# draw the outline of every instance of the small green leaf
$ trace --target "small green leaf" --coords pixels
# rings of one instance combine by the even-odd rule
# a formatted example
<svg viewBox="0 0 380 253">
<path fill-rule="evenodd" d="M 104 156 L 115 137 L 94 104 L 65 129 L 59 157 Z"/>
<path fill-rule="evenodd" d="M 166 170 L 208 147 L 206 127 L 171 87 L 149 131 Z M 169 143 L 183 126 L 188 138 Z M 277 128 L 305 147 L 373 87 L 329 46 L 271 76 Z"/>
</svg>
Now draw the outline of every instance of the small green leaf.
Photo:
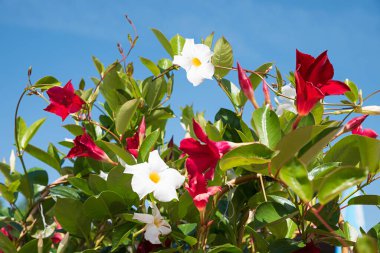
<svg viewBox="0 0 380 253">
<path fill-rule="evenodd" d="M 138 160 L 139 162 L 143 162 L 147 161 L 149 154 L 152 150 L 158 139 L 160 135 L 160 133 L 159 129 L 157 129 L 146 137 L 144 141 L 142 143 L 139 149 Z"/>
<path fill-rule="evenodd" d="M 173 55 L 180 55 L 181 52 L 185 43 L 185 38 L 178 34 L 176 34 L 176 35 L 172 37 L 170 41 L 171 47 L 173 51 Z"/>
<path fill-rule="evenodd" d="M 280 140 L 282 136 L 281 132 L 280 123 L 278 118 L 275 112 L 271 110 L 268 105 L 258 109 L 253 112 L 252 117 L 252 125 L 256 132 L 258 136 L 261 143 L 271 148 L 275 148 L 277 144 Z"/>
<path fill-rule="evenodd" d="M 298 213 L 297 209 L 295 207 L 287 205 L 284 206 L 278 203 L 274 202 L 265 202 L 261 204 L 257 207 L 254 217 L 253 226 L 253 228 L 256 230 L 264 227 L 270 224 L 275 224 L 288 218 L 292 217 Z"/>
<path fill-rule="evenodd" d="M 23 149 L 28 145 L 30 141 L 33 137 L 44 122 L 45 122 L 46 118 L 42 118 L 34 122 L 31 126 L 27 128 L 21 140 L 20 147 L 21 145 L 21 149 Z"/>
<path fill-rule="evenodd" d="M 195 230 L 195 228 L 199 225 L 196 223 L 187 223 L 189 224 L 184 224 L 178 225 L 178 227 L 182 232 L 183 234 L 188 235 Z"/>
<path fill-rule="evenodd" d="M 350 199 L 349 198 L 348 205 L 380 205 L 380 196 L 378 195 L 361 195 L 359 196 L 354 197 Z"/>
<path fill-rule="evenodd" d="M 72 124 L 69 124 L 62 126 L 69 131 L 69 132 L 75 136 L 78 136 L 83 134 L 83 127 L 79 125 Z"/>
<path fill-rule="evenodd" d="M 87 181 L 81 178 L 74 177 L 70 177 L 68 180 L 72 186 L 73 186 L 80 190 L 86 194 L 91 196 L 92 195 L 94 194 L 90 189 L 88 185 Z"/>
<path fill-rule="evenodd" d="M 218 66 L 224 67 L 227 68 L 231 68 L 233 64 L 233 53 L 232 48 L 228 41 L 223 37 L 216 41 L 214 48 L 214 53 L 212 59 L 212 63 L 215 67 L 215 70 L 214 75 L 217 79 L 221 79 L 222 78 L 228 74 L 230 70 L 228 69 L 218 68 Z"/>
<path fill-rule="evenodd" d="M 277 88 L 278 92 L 281 92 L 283 84 L 283 79 L 281 73 L 277 67 L 276 65 L 276 78 L 277 86 L 278 86 Z"/>
<path fill-rule="evenodd" d="M 203 45 L 204 44 L 211 48 L 212 46 L 214 36 L 214 32 L 211 33 L 211 34 L 207 36 L 205 40 L 203 41 Z"/>
<path fill-rule="evenodd" d="M 322 181 L 318 195 L 319 200 L 322 205 L 327 203 L 336 197 L 342 192 L 347 189 L 353 186 L 358 184 L 364 180 L 365 180 L 368 173 L 364 170 L 349 166 L 347 167 L 342 167 L 338 169 L 327 175 L 323 181 Z"/>
<path fill-rule="evenodd" d="M 313 188 L 311 183 L 308 178 L 308 173 L 306 169 L 302 163 L 296 159 L 293 160 L 284 165 L 281 169 L 279 173 L 281 180 L 287 184 L 302 200 L 306 202 L 311 200 L 313 196 Z"/>
<path fill-rule="evenodd" d="M 235 85 L 233 83 L 226 79 L 222 79 L 220 83 L 223 87 L 223 90 L 226 94 L 230 100 L 234 107 L 236 107 L 240 108 L 244 106 L 247 101 L 247 98 L 241 90 Z"/>
<path fill-rule="evenodd" d="M 345 96 L 353 103 L 356 103 L 358 99 L 358 89 L 355 83 L 347 79 L 346 78 L 345 83 L 349 86 L 350 90 L 350 91 L 345 92 Z"/>
<path fill-rule="evenodd" d="M 210 253 L 227 252 L 234 253 L 239 253 L 244 252 L 241 249 L 231 244 L 227 243 L 228 244 L 225 244 L 213 247 L 207 252 Z"/>
<path fill-rule="evenodd" d="M 50 189 L 50 195 L 54 198 L 67 198 L 80 200 L 80 197 L 76 189 L 70 187 L 64 186 L 57 186 Z"/>
<path fill-rule="evenodd" d="M 55 77 L 51 76 L 45 76 L 37 81 L 33 86 L 33 87 L 38 88 L 42 90 L 46 90 L 52 87 L 56 86 L 60 86 L 61 84 Z"/>
<path fill-rule="evenodd" d="M 132 165 L 136 163 L 134 158 L 131 154 L 121 147 L 114 143 L 103 141 L 103 144 L 108 148 L 115 154 L 125 162 L 130 165 Z"/>
<path fill-rule="evenodd" d="M 252 73 L 249 77 L 250 80 L 253 88 L 255 90 L 259 85 L 262 81 L 263 78 L 265 78 L 265 74 L 263 73 L 267 73 L 272 66 L 274 64 L 270 62 L 262 65 L 255 70 L 256 73 Z"/>
<path fill-rule="evenodd" d="M 163 34 L 158 30 L 153 28 L 150 30 L 152 30 L 154 34 L 161 44 L 171 57 L 173 57 L 174 56 L 172 47 L 170 43 L 167 38 L 166 38 L 164 34 Z"/>
<path fill-rule="evenodd" d="M 140 57 L 140 61 L 142 62 L 144 66 L 148 68 L 153 74 L 153 75 L 158 76 L 161 72 L 160 70 L 155 63 L 150 60 L 146 58 Z"/>
<path fill-rule="evenodd" d="M 172 66 L 173 64 L 171 60 L 166 58 L 163 58 L 159 60 L 157 64 L 159 67 L 160 68 L 163 70 L 165 70 Z"/>
<path fill-rule="evenodd" d="M 104 72 L 104 66 L 100 61 L 99 59 L 94 56 L 92 56 L 92 59 L 97 70 L 100 75 L 103 76 Z"/>
<path fill-rule="evenodd" d="M 119 110 L 116 115 L 115 123 L 116 127 L 116 131 L 120 134 L 122 134 L 128 129 L 129 125 L 129 124 L 135 113 L 139 105 L 140 101 L 140 99 L 132 99 L 123 104 Z"/>
<path fill-rule="evenodd" d="M 100 220 L 106 218 L 112 218 L 113 215 L 124 212 L 127 208 L 124 202 L 123 198 L 116 193 L 111 191 L 104 191 L 96 196 L 92 196 L 86 200 L 83 206 L 85 212 L 87 216 L 91 218 Z"/>
<path fill-rule="evenodd" d="M 363 237 L 358 238 L 354 247 L 354 252 L 357 253 L 370 253 L 379 252 L 378 244 L 377 244 L 376 240 L 369 236 L 364 235 Z"/>
</svg>

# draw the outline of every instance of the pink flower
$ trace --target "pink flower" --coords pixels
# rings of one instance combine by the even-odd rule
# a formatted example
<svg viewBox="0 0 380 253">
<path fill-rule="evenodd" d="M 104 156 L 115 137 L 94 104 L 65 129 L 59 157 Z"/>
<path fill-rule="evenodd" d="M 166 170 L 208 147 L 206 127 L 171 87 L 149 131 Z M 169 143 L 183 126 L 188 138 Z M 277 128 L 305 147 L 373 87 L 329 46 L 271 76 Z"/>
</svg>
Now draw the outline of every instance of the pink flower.
<svg viewBox="0 0 380 253">
<path fill-rule="evenodd" d="M 206 134 L 198 123 L 193 119 L 193 126 L 194 132 L 197 137 L 199 141 L 192 138 L 186 138 L 181 141 L 179 149 L 188 155 L 186 162 L 187 170 L 190 176 L 200 173 L 204 174 L 206 180 L 212 180 L 214 176 L 215 167 L 220 158 L 226 153 L 236 146 L 238 145 L 231 142 L 223 141 L 215 142 L 209 139 Z"/>
<path fill-rule="evenodd" d="M 145 117 L 143 117 L 139 127 L 136 133 L 131 137 L 126 138 L 126 150 L 130 153 L 136 158 L 138 157 L 138 151 L 140 146 L 142 142 L 145 137 L 146 127 L 145 121 Z"/>
<path fill-rule="evenodd" d="M 98 147 L 88 134 L 86 132 L 84 128 L 84 132 L 82 135 L 78 136 L 74 139 L 74 144 L 75 146 L 71 149 L 66 157 L 66 158 L 83 157 L 90 157 L 96 160 L 110 163 L 115 164 L 107 155 L 102 149 Z"/>
<path fill-rule="evenodd" d="M 334 69 L 327 56 L 327 51 L 323 52 L 316 59 L 312 56 L 296 50 L 296 64 L 295 79 L 297 96 L 296 99 L 296 104 L 299 116 L 307 116 L 309 113 L 318 102 L 326 96 L 333 95 L 341 95 L 350 90 L 350 88 L 343 82 L 332 80 L 334 73 Z"/>
<path fill-rule="evenodd" d="M 365 115 L 357 117 L 356 117 L 350 120 L 345 126 L 343 130 L 343 132 L 346 132 L 351 131 L 352 133 L 353 134 L 365 136 L 372 138 L 377 138 L 378 134 L 373 130 L 368 128 L 369 129 L 363 129 L 362 124 L 364 121 L 368 116 L 369 115 Z"/>
<path fill-rule="evenodd" d="M 74 89 L 71 80 L 63 87 L 54 87 L 50 88 L 47 92 L 51 103 L 44 110 L 55 114 L 61 117 L 63 122 L 69 114 L 78 112 L 82 107 L 85 102 L 77 95 L 74 93 Z"/>
<path fill-rule="evenodd" d="M 219 186 L 214 186 L 208 187 L 207 185 L 207 181 L 202 173 L 198 173 L 189 178 L 189 182 L 185 184 L 185 188 L 193 199 L 194 204 L 200 212 L 203 212 L 207 205 L 210 196 L 212 196 L 221 191 L 221 187 Z"/>
<path fill-rule="evenodd" d="M 363 129 L 361 125 L 360 126 L 352 130 L 352 134 L 360 135 L 365 136 L 372 138 L 375 138 L 376 139 L 378 135 L 374 130 L 367 128 L 368 129 Z"/>
<path fill-rule="evenodd" d="M 238 77 L 240 86 L 242 90 L 245 95 L 252 103 L 255 108 L 259 108 L 254 96 L 254 91 L 250 80 L 246 74 L 246 73 L 240 65 L 241 64 L 237 63 Z"/>
</svg>

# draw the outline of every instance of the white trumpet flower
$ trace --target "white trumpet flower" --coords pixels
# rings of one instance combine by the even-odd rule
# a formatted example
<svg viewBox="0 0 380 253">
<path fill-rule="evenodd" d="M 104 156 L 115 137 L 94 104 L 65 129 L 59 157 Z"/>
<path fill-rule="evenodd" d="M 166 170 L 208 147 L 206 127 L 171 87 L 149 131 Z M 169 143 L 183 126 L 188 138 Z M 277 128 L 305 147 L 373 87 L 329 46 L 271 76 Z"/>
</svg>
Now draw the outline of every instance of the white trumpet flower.
<svg viewBox="0 0 380 253">
<path fill-rule="evenodd" d="M 212 79 L 214 72 L 214 67 L 211 62 L 211 58 L 213 53 L 207 45 L 201 44 L 194 44 L 194 39 L 186 39 L 183 49 L 180 55 L 175 55 L 174 57 L 173 64 L 176 64 L 185 69 L 187 73 L 187 79 L 195 86 L 197 86 L 205 80 L 203 79 Z"/>
</svg>

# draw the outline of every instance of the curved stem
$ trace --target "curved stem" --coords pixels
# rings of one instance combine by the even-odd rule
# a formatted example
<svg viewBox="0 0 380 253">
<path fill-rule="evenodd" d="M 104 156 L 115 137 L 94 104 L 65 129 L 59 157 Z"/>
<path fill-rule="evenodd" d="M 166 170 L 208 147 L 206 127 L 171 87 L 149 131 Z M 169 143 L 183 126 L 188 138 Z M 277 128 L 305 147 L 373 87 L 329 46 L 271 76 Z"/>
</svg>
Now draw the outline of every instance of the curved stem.
<svg viewBox="0 0 380 253">
<path fill-rule="evenodd" d="M 91 120 L 89 120 L 89 123 L 93 124 L 100 127 L 102 129 L 113 136 L 116 141 L 120 144 L 121 144 L 120 138 L 109 129 L 103 126 L 99 123 L 95 121 Z"/>
<path fill-rule="evenodd" d="M 380 90 L 377 90 L 373 92 L 364 98 L 363 101 L 365 101 L 374 95 L 378 93 L 380 93 Z"/>
</svg>

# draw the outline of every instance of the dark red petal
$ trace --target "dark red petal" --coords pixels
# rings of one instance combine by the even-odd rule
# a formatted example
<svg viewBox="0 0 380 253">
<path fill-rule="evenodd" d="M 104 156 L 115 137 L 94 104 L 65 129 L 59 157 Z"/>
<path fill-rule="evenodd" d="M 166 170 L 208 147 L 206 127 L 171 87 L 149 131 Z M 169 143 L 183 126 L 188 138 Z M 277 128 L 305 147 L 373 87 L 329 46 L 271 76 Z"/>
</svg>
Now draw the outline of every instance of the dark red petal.
<svg viewBox="0 0 380 253">
<path fill-rule="evenodd" d="M 238 62 L 237 61 L 238 78 L 240 87 L 245 95 L 249 100 L 253 100 L 254 98 L 254 93 L 253 88 L 251 82 L 246 73 L 242 68 Z"/>
<path fill-rule="evenodd" d="M 69 80 L 63 88 L 64 89 L 69 93 L 74 93 L 75 91 L 72 84 L 71 80 Z"/>
<path fill-rule="evenodd" d="M 303 77 L 305 77 L 308 71 L 308 70 L 313 63 L 315 59 L 314 57 L 308 54 L 303 53 L 298 50 L 296 50 L 296 68 Z"/>
<path fill-rule="evenodd" d="M 374 138 L 376 139 L 378 135 L 374 130 L 367 128 L 368 129 L 363 129 L 362 134 L 364 136 L 371 137 L 369 138 Z"/>
<path fill-rule="evenodd" d="M 308 70 L 307 74 L 302 77 L 307 81 L 312 82 L 314 85 L 323 84 L 332 79 L 334 74 L 334 70 L 332 65 L 329 60 L 327 55 L 327 51 L 325 51 L 319 55 L 315 60 Z"/>
<path fill-rule="evenodd" d="M 332 80 L 330 80 L 320 87 L 320 90 L 326 95 L 324 96 L 331 95 L 341 95 L 350 90 L 349 86 L 344 83 L 340 81 Z"/>
<path fill-rule="evenodd" d="M 209 139 L 208 138 L 206 134 L 203 130 L 201 126 L 200 126 L 198 122 L 196 122 L 193 118 L 193 129 L 195 134 L 199 140 L 205 143 L 207 143 Z"/>
<path fill-rule="evenodd" d="M 59 104 L 52 102 L 51 104 L 47 106 L 44 110 L 55 114 L 61 117 L 63 122 L 66 119 L 69 114 L 69 112 L 66 107 L 63 106 Z"/>
<path fill-rule="evenodd" d="M 74 146 L 69 152 L 66 157 L 67 158 L 83 157 L 87 157 L 89 156 L 88 152 L 87 148 L 86 150 L 83 146 Z"/>
<path fill-rule="evenodd" d="M 297 95 L 296 100 L 296 105 L 298 113 L 301 116 L 305 116 L 309 114 L 309 113 L 318 102 L 318 101 L 324 97 L 323 93 L 316 87 L 312 84 L 309 82 L 305 82 L 301 76 L 299 75 L 298 71 L 295 72 L 296 86 L 296 91 Z"/>
<path fill-rule="evenodd" d="M 344 128 L 346 132 L 347 131 L 351 131 L 359 127 L 369 115 L 365 115 L 357 117 L 356 117 L 347 122 L 347 123 Z"/>
<path fill-rule="evenodd" d="M 82 105 L 85 103 L 79 96 L 74 94 L 74 96 L 72 98 L 71 104 L 69 106 L 69 112 L 71 113 L 75 113 L 82 109 Z"/>
</svg>

